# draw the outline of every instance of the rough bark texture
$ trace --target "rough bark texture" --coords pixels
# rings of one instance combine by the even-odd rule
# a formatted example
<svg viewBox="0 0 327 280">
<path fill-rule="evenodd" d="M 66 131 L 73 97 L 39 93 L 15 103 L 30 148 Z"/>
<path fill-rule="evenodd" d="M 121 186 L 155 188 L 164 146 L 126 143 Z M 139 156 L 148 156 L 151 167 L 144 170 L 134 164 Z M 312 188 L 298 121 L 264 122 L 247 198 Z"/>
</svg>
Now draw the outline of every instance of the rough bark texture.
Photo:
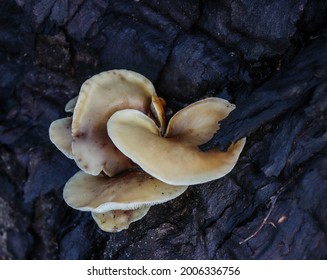
<svg viewBox="0 0 327 280">
<path fill-rule="evenodd" d="M 327 5 L 325 0 L 219 1 L 181 0 L 177 1 L 87 0 L 70 1 L 66 0 L 2 0 L 0 12 L 0 250 L 0 258 L 5 259 L 327 259 L 327 123 Z M 114 68 L 125 68 L 139 72 L 153 81 L 160 96 L 166 99 L 171 110 L 175 111 L 192 102 L 208 96 L 222 97 L 236 104 L 238 108 L 221 124 L 221 128 L 211 141 L 200 147 L 205 150 L 214 147 L 225 149 L 232 142 L 247 135 L 247 142 L 236 168 L 224 178 L 204 184 L 191 187 L 183 195 L 172 201 L 153 207 L 143 219 L 132 224 L 128 230 L 115 234 L 105 233 L 98 229 L 89 214 L 76 211 L 66 206 L 62 198 L 62 189 L 65 182 L 78 170 L 74 162 L 66 158 L 49 142 L 48 129 L 52 121 L 64 116 L 64 104 L 78 93 L 81 83 L 91 75 Z"/>
</svg>

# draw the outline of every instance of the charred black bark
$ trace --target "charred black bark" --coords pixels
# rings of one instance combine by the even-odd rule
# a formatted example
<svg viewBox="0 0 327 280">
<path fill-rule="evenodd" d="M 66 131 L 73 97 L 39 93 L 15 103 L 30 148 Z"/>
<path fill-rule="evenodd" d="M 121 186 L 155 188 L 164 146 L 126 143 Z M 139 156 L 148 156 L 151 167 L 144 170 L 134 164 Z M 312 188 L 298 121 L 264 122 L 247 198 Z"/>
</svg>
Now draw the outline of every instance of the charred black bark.
<svg viewBox="0 0 327 280">
<path fill-rule="evenodd" d="M 218 145 L 220 149 L 224 150 L 232 143 L 260 128 L 264 124 L 273 122 L 277 118 L 286 113 L 293 111 L 298 107 L 305 110 L 306 105 L 310 103 L 311 95 L 320 83 L 324 82 L 327 78 L 327 38 L 326 33 L 322 33 L 318 39 L 308 46 L 294 58 L 294 60 L 277 73 L 272 76 L 269 80 L 252 92 L 250 96 L 229 115 L 228 119 L 222 121 L 220 129 L 209 142 L 201 146 L 202 150 L 207 150 Z M 311 110 L 316 111 L 311 106 Z"/>
<path fill-rule="evenodd" d="M 6 0 L 1 3 L 0 18 L 0 258 L 7 259 L 327 259 L 327 176 L 326 172 L 327 146 L 327 59 L 326 2 L 322 0 L 256 1 L 201 1 L 197 0 L 165 1 L 40 0 Z M 77 95 L 82 82 L 92 75 L 115 68 L 125 68 L 139 72 L 151 79 L 171 110 L 175 111 L 192 102 L 210 96 L 222 97 L 236 104 L 237 108 L 221 124 L 220 129 L 210 142 L 202 146 L 204 150 L 212 148 L 226 149 L 230 143 L 247 136 L 247 143 L 234 170 L 222 179 L 191 187 L 183 195 L 172 201 L 153 207 L 143 219 L 132 224 L 128 230 L 113 234 L 100 231 L 88 213 L 82 213 L 69 208 L 62 199 L 62 186 L 78 169 L 74 162 L 64 157 L 49 140 L 48 129 L 52 121 L 64 116 L 64 105 L 71 98 Z"/>
</svg>

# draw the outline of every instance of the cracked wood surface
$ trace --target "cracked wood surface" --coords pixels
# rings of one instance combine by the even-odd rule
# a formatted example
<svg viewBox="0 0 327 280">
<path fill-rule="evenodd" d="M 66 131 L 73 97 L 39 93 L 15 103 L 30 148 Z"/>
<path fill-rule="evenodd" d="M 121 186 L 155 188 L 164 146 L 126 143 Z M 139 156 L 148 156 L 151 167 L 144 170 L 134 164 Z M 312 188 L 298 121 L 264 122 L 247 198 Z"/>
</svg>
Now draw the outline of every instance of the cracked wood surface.
<svg viewBox="0 0 327 280">
<path fill-rule="evenodd" d="M 5 259 L 327 259 L 327 170 L 327 133 L 326 129 L 327 97 L 327 24 L 326 19 L 327 5 L 324 0 L 268 1 L 218 1 L 183 0 L 179 1 L 85 0 L 72 1 L 62 0 L 4 0 L 0 12 L 0 258 Z M 172 201 L 153 207 L 143 219 L 132 224 L 128 230 L 113 234 L 100 231 L 88 213 L 82 213 L 69 208 L 62 199 L 62 186 L 78 170 L 74 162 L 64 157 L 49 141 L 48 130 L 51 121 L 65 116 L 64 107 L 68 100 L 77 95 L 82 82 L 96 73 L 115 68 L 125 68 L 136 71 L 146 76 L 154 83 L 159 95 L 165 98 L 171 113 L 199 99 L 210 96 L 222 97 L 236 104 L 237 108 L 221 125 L 221 129 L 203 149 L 217 147 L 223 150 L 232 142 L 246 135 L 247 142 L 238 163 L 232 172 L 221 179 L 189 188 L 183 195 Z M 277 197 L 272 206 L 271 199 Z"/>
</svg>

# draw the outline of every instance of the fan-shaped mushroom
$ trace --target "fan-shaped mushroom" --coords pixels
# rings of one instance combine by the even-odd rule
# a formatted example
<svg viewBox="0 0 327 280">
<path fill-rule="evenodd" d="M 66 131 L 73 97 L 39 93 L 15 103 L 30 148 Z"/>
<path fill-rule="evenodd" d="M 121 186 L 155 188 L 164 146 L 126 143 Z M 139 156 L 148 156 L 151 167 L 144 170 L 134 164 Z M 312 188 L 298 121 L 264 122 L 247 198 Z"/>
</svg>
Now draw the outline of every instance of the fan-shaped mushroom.
<svg viewBox="0 0 327 280">
<path fill-rule="evenodd" d="M 245 138 L 231 145 L 227 151 L 223 152 L 217 149 L 213 149 L 207 152 L 201 151 L 198 146 L 208 141 L 219 128 L 218 122 L 226 117 L 234 108 L 236 107 L 225 100 L 217 98 L 207 98 L 207 99 L 196 102 L 176 113 L 169 122 L 164 137 L 160 136 L 159 129 L 151 118 L 139 111 L 129 109 L 119 111 L 112 115 L 108 122 L 108 133 L 113 142 L 119 150 L 141 167 L 145 172 L 162 181 L 172 185 L 192 185 L 209 181 L 220 178 L 232 170 L 242 150 L 245 143 Z"/>
<path fill-rule="evenodd" d="M 114 70 L 101 73 L 92 77 L 82 85 L 79 95 L 68 102 L 65 108 L 66 112 L 73 112 L 73 116 L 54 121 L 49 128 L 50 139 L 67 157 L 73 158 L 82 170 L 74 175 L 66 184 L 63 191 L 64 200 L 70 207 L 83 211 L 90 211 L 94 220 L 103 231 L 116 232 L 128 228 L 131 223 L 142 218 L 152 205 L 163 203 L 175 198 L 183 193 L 188 186 L 217 179 L 227 174 L 235 165 L 245 143 L 245 137 L 231 145 L 225 153 L 215 148 L 207 152 L 201 151 L 198 146 L 208 141 L 219 128 L 219 121 L 225 118 L 236 107 L 227 101 L 219 98 L 209 98 L 194 103 L 176 113 L 170 120 L 167 127 L 164 113 L 165 101 L 156 95 L 154 87 L 148 79 L 137 73 L 125 70 Z"/>
<path fill-rule="evenodd" d="M 66 203 L 73 208 L 83 211 L 91 211 L 97 213 L 102 213 L 113 210 L 131 210 L 166 202 L 182 194 L 187 188 L 187 186 L 172 186 L 158 180 L 142 171 L 127 171 L 112 177 L 101 174 L 97 176 L 90 175 L 80 171 L 73 176 L 66 184 L 63 192 L 63 196 Z"/>
<path fill-rule="evenodd" d="M 79 167 L 86 172 L 93 175 L 97 175 L 103 170 L 108 176 L 113 176 L 118 173 L 133 166 L 132 161 L 122 154 L 112 143 L 106 131 L 106 124 L 111 115 L 118 110 L 129 108 L 139 110 L 157 121 L 159 127 L 165 126 L 164 105 L 164 101 L 156 95 L 155 90 L 151 82 L 143 76 L 132 71 L 124 70 L 113 70 L 100 73 L 85 81 L 81 88 L 79 95 L 68 102 L 65 107 L 66 112 L 72 112 L 74 117 L 55 121 L 50 128 L 50 140 L 67 156 L 74 159 Z M 71 123 L 68 127 L 68 119 Z"/>
<path fill-rule="evenodd" d="M 134 170 L 121 173 L 113 177 L 109 177 L 103 174 L 97 176 L 89 175 L 82 171 L 75 174 L 66 184 L 64 188 L 63 196 L 66 203 L 73 208 L 83 211 L 91 211 L 94 219 L 100 228 L 105 231 L 112 232 L 116 232 L 128 228 L 129 224 L 140 219 L 145 216 L 151 205 L 159 204 L 175 198 L 183 193 L 187 188 L 187 186 L 171 186 L 156 179 L 142 171 L 138 171 Z"/>
</svg>

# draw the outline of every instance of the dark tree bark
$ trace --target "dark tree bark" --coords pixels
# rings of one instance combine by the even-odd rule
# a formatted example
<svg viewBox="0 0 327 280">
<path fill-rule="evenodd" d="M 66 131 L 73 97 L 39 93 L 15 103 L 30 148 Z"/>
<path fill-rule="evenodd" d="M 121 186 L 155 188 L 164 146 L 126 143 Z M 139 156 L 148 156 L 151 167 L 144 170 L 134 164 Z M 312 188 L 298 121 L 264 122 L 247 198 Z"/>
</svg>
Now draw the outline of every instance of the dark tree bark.
<svg viewBox="0 0 327 280">
<path fill-rule="evenodd" d="M 327 5 L 324 0 L 224 1 L 183 0 L 179 1 L 85 0 L 72 1 L 64 0 L 3 0 L 0 12 L 0 258 L 8 259 L 327 259 L 327 123 Z M 200 185 L 192 186 L 181 196 L 164 204 L 153 206 L 143 219 L 130 225 L 129 229 L 116 234 L 101 232 L 88 213 L 79 212 L 67 206 L 61 197 L 64 183 L 78 170 L 74 162 L 62 155 L 49 140 L 48 129 L 51 121 L 65 116 L 64 107 L 67 101 L 78 94 L 81 84 L 89 77 L 102 71 L 119 68 L 134 70 L 148 77 L 154 84 L 159 95 L 166 99 L 169 109 L 174 112 L 195 101 L 210 96 L 222 97 L 236 104 L 237 108 L 221 124 L 220 129 L 209 142 L 200 147 L 204 150 L 213 148 L 226 149 L 230 143 L 247 136 L 247 143 L 235 168 L 224 178 Z"/>
</svg>

